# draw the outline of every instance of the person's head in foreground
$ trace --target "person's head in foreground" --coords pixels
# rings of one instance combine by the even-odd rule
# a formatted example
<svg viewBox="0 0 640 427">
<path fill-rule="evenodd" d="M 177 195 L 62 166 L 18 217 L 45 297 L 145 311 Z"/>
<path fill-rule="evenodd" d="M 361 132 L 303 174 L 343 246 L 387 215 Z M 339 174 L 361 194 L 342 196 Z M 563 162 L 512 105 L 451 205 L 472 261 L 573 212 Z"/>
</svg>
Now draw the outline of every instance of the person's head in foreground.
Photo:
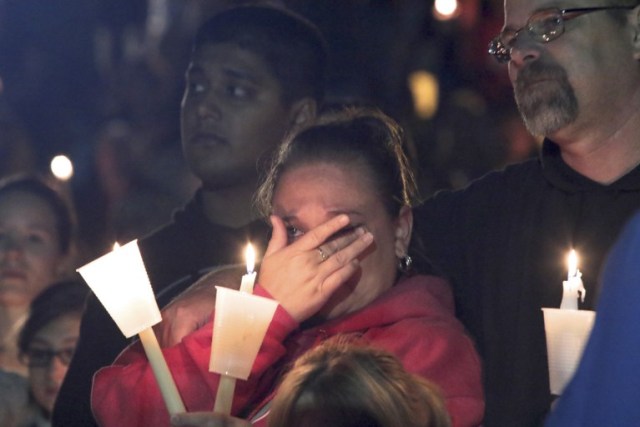
<svg viewBox="0 0 640 427">
<path fill-rule="evenodd" d="M 322 101 L 325 81 L 326 49 L 324 40 L 315 26 L 299 15 L 279 7 L 252 5 L 231 8 L 212 17 L 200 27 L 195 37 L 191 59 L 186 74 L 186 84 L 181 109 L 181 126 L 183 151 L 190 168 L 208 189 L 219 189 L 246 184 L 254 191 L 258 178 L 258 163 L 267 161 L 286 133 L 294 126 L 312 120 Z"/>
<path fill-rule="evenodd" d="M 400 271 L 410 268 L 409 245 L 411 240 L 413 219 L 411 208 L 416 190 L 414 179 L 403 151 L 401 130 L 394 121 L 378 111 L 361 109 L 349 109 L 322 117 L 313 125 L 301 130 L 283 144 L 268 176 L 259 190 L 257 198 L 263 212 L 271 215 L 275 223 L 274 234 L 284 224 L 289 245 L 294 243 L 308 232 L 340 214 L 347 214 L 349 223 L 325 242 L 318 242 L 317 257 L 325 262 L 339 249 L 330 242 L 338 242 L 341 236 L 360 229 L 371 233 L 374 243 L 358 256 L 358 268 L 333 294 L 315 315 L 319 320 L 338 317 L 366 306 L 395 284 Z M 266 261 L 260 269 L 259 281 L 262 276 Z"/>
<path fill-rule="evenodd" d="M 356 427 L 446 427 L 450 425 L 449 417 L 443 400 L 437 387 L 423 378 L 407 372 L 395 356 L 383 350 L 339 339 L 332 339 L 307 353 L 297 360 L 292 369 L 284 378 L 274 399 L 268 425 L 274 427 L 315 426 Z"/>
<path fill-rule="evenodd" d="M 74 352 L 79 333 L 80 323 L 86 297 L 88 293 L 88 287 L 81 282 L 71 281 L 63 281 L 51 285 L 33 300 L 28 317 L 20 333 L 18 343 L 21 360 L 28 366 L 28 375 L 31 397 L 45 418 L 49 418 L 58 392 L 63 380 Z"/>
</svg>

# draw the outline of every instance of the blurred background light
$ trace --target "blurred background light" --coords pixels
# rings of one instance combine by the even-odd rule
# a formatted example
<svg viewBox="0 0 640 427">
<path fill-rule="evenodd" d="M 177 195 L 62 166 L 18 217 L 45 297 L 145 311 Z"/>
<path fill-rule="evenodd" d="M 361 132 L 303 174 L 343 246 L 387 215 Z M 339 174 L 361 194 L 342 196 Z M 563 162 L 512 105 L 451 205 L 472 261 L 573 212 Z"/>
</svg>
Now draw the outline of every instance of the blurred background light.
<svg viewBox="0 0 640 427">
<path fill-rule="evenodd" d="M 71 179 L 73 175 L 74 171 L 73 165 L 71 161 L 67 156 L 63 155 L 56 155 L 51 161 L 50 165 L 50 169 L 53 175 L 58 179 L 62 181 L 67 181 Z"/>
<path fill-rule="evenodd" d="M 438 107 L 439 91 L 439 83 L 437 78 L 434 74 L 424 70 L 418 70 L 411 73 L 408 78 L 409 87 L 411 92 L 413 101 L 415 114 L 422 119 L 429 119 L 433 117 L 437 111 Z"/>
<path fill-rule="evenodd" d="M 433 9 L 434 13 L 434 17 L 439 20 L 448 20 L 453 19 L 457 17 L 459 13 L 459 4 L 457 0 L 435 0 Z"/>
</svg>

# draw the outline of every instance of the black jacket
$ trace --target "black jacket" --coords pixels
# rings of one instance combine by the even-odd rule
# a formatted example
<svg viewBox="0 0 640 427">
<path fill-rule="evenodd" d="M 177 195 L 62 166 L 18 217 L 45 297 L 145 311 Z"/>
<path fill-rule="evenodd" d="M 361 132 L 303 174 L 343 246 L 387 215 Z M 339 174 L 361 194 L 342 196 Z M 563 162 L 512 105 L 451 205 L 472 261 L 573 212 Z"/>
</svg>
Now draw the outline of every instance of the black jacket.
<svg viewBox="0 0 640 427">
<path fill-rule="evenodd" d="M 542 307 L 559 307 L 562 295 L 562 282 L 567 276 L 566 256 L 570 248 L 575 248 L 580 258 L 580 268 L 587 291 L 585 303 L 580 308 L 593 309 L 598 293 L 598 278 L 605 256 L 623 227 L 640 205 L 640 166 L 609 186 L 598 184 L 573 171 L 562 159 L 558 147 L 550 141 L 545 141 L 541 157 L 491 173 L 473 183 L 463 191 L 438 193 L 417 210 L 415 217 L 428 257 L 451 279 L 455 292 L 457 313 L 476 341 L 484 363 L 486 402 L 486 426 L 529 426 L 539 424 L 549 409 L 550 401 Z"/>
</svg>

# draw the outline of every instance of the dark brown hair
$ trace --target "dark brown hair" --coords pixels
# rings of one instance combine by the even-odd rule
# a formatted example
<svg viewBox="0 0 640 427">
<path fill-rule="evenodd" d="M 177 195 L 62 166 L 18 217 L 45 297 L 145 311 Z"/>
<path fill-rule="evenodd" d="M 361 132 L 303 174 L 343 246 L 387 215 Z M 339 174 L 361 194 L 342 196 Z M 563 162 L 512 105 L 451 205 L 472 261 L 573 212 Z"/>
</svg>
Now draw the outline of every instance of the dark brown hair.
<svg viewBox="0 0 640 427">
<path fill-rule="evenodd" d="M 21 357 L 26 354 L 33 339 L 39 331 L 53 321 L 67 315 L 74 315 L 81 316 L 83 312 L 86 298 L 89 292 L 89 287 L 78 280 L 68 280 L 53 284 L 44 290 L 31 302 L 29 314 L 26 321 L 21 330 L 18 339 L 18 346 Z"/>
<path fill-rule="evenodd" d="M 417 189 L 413 173 L 403 149 L 404 140 L 402 130 L 398 124 L 380 111 L 366 108 L 348 108 L 340 111 L 324 114 L 318 118 L 316 122 L 299 130 L 288 137 L 278 151 L 267 176 L 257 193 L 256 204 L 264 216 L 268 217 L 273 209 L 271 204 L 276 185 L 284 172 L 301 165 L 322 162 L 343 164 L 353 166 L 363 166 L 369 172 L 375 187 L 390 215 L 396 217 L 403 206 L 413 206 L 417 199 Z"/>
<path fill-rule="evenodd" d="M 234 7 L 223 11 L 208 20 L 198 29 L 193 46 L 194 52 L 205 44 L 231 42 L 263 58 L 282 87 L 283 100 L 286 105 L 305 97 L 313 97 L 319 105 L 323 99 L 326 72 L 327 52 L 326 42 L 317 27 L 305 18 L 283 7 L 262 4 L 258 4 Z"/>
</svg>

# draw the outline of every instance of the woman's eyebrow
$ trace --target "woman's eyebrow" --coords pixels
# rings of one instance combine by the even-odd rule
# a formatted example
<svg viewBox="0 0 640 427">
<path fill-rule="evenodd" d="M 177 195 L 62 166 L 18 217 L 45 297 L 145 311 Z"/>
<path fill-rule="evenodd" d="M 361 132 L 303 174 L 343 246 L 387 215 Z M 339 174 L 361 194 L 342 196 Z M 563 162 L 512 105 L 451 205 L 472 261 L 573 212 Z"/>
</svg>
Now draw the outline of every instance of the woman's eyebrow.
<svg viewBox="0 0 640 427">
<path fill-rule="evenodd" d="M 297 216 L 293 214 L 289 215 L 278 215 L 276 216 L 280 217 L 283 222 L 288 223 L 289 223 L 297 219 Z"/>
</svg>

